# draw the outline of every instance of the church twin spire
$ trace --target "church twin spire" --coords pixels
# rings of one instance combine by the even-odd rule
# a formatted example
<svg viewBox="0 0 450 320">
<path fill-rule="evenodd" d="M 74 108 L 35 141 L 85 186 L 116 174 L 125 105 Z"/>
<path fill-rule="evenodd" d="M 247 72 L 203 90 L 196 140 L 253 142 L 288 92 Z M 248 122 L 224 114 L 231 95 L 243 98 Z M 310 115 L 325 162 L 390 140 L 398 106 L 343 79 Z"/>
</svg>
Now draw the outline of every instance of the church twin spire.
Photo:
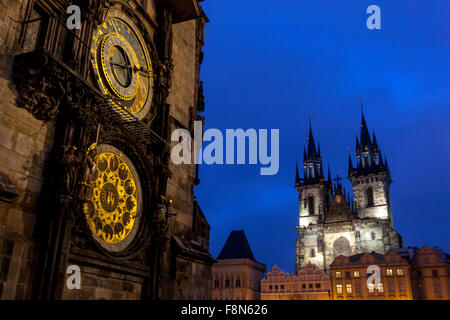
<svg viewBox="0 0 450 320">
<path fill-rule="evenodd" d="M 348 159 L 348 174 L 350 177 L 385 171 L 389 172 L 386 156 L 383 158 L 375 133 L 371 137 L 364 114 L 363 105 L 361 100 L 361 128 L 360 137 L 356 136 L 356 159 L 357 157 L 356 167 L 353 166 L 352 158 L 350 153 Z M 296 162 L 296 171 L 295 184 L 296 186 L 313 184 L 325 181 L 324 177 L 322 159 L 320 145 L 316 148 L 310 117 L 308 143 L 307 149 L 304 146 L 303 165 L 303 180 L 300 176 L 298 164 Z M 332 184 L 330 168 L 328 165 L 328 182 Z"/>
<path fill-rule="evenodd" d="M 307 150 L 304 146 L 303 167 L 304 174 L 303 175 L 304 179 L 301 179 L 299 173 L 298 164 L 296 164 L 296 186 L 304 185 L 313 184 L 324 181 L 324 176 L 320 145 L 320 143 L 316 150 L 316 146 L 312 130 L 311 119 L 310 120 L 310 124 L 308 142 Z"/>
<path fill-rule="evenodd" d="M 356 138 L 356 149 L 357 165 L 354 169 L 352 162 L 350 154 L 349 157 L 349 176 L 355 176 L 362 175 L 384 171 L 387 171 L 387 162 L 383 162 L 383 157 L 376 138 L 375 132 L 373 132 L 373 136 L 371 138 L 367 125 L 364 114 L 363 106 L 361 101 L 361 128 L 360 139 Z"/>
</svg>

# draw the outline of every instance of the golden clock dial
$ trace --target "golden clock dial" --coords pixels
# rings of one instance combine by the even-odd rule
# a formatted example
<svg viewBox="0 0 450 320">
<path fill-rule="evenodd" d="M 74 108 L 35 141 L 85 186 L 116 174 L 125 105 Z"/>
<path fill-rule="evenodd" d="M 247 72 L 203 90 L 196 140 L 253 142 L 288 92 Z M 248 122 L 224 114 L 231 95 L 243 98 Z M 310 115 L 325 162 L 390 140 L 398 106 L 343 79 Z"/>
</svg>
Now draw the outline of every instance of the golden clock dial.
<svg viewBox="0 0 450 320">
<path fill-rule="evenodd" d="M 126 117 L 125 113 L 121 110 L 126 110 L 138 119 L 142 119 L 147 115 L 151 108 L 153 93 L 153 72 L 151 59 L 148 48 L 141 34 L 131 19 L 122 12 L 117 10 L 109 10 L 106 15 L 104 22 L 97 27 L 93 34 L 91 53 L 92 57 L 92 64 L 99 87 L 104 94 L 110 98 L 111 103 L 119 113 Z"/>
<path fill-rule="evenodd" d="M 111 146 L 104 145 L 99 147 L 100 151 L 95 160 L 96 164 L 96 168 L 94 173 L 91 178 L 92 198 L 84 204 L 83 211 L 90 229 L 97 241 L 111 249 L 112 245 L 120 244 L 124 242 L 129 242 L 136 233 L 137 226 L 139 222 L 140 206 L 140 184 L 134 168 L 129 159 L 116 149 Z"/>
</svg>

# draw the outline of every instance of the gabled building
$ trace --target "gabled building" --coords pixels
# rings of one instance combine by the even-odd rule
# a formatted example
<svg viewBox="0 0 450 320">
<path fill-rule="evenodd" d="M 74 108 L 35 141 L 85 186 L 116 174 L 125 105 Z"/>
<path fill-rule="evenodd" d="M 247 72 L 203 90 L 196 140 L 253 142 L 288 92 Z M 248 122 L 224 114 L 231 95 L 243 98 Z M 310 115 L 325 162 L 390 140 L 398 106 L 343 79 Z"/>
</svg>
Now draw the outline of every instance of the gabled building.
<svg viewBox="0 0 450 320">
<path fill-rule="evenodd" d="M 261 282 L 261 300 L 329 300 L 331 297 L 331 285 L 329 276 L 325 274 L 322 270 L 316 268 L 309 262 L 306 267 L 298 272 L 297 275 L 286 273 L 279 269 L 279 267 L 275 265 L 267 274 Z"/>
<path fill-rule="evenodd" d="M 438 247 L 431 248 L 427 246 L 423 246 L 422 248 L 410 247 L 404 249 L 394 250 L 411 263 L 412 270 L 411 275 L 411 279 L 414 297 L 417 300 L 450 300 L 450 284 L 449 280 L 450 270 L 450 256 L 444 252 Z"/>
<path fill-rule="evenodd" d="M 260 282 L 264 275 L 266 269 L 265 265 L 256 261 L 244 232 L 243 230 L 231 232 L 221 252 L 217 258 L 217 262 L 212 266 L 212 300 L 260 300 Z"/>
<path fill-rule="evenodd" d="M 338 256 L 330 266 L 330 274 L 332 286 L 332 294 L 333 300 L 413 300 L 413 293 L 411 281 L 411 268 L 410 263 L 399 254 L 394 252 L 383 255 L 373 252 L 354 255 L 348 257 L 342 256 Z M 375 266 L 379 267 L 380 283 L 368 278 L 374 271 L 367 269 L 371 266 Z"/>
</svg>

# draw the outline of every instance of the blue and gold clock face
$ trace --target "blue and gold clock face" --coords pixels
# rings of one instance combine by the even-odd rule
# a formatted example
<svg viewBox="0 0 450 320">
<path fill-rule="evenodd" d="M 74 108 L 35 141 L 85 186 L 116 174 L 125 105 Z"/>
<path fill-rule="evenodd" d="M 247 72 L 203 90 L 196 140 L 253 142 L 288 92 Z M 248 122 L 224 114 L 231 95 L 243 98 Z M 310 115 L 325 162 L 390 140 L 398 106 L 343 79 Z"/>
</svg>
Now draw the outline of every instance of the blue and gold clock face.
<svg viewBox="0 0 450 320">
<path fill-rule="evenodd" d="M 93 35 L 91 52 L 93 69 L 100 89 L 110 100 L 115 109 L 125 117 L 129 114 L 138 119 L 143 119 L 149 112 L 151 108 L 153 93 L 153 73 L 152 64 L 148 48 L 143 38 L 138 29 L 131 19 L 122 12 L 115 10 L 109 10 L 103 23 L 98 26 Z M 127 109 L 128 113 L 122 111 Z"/>
</svg>

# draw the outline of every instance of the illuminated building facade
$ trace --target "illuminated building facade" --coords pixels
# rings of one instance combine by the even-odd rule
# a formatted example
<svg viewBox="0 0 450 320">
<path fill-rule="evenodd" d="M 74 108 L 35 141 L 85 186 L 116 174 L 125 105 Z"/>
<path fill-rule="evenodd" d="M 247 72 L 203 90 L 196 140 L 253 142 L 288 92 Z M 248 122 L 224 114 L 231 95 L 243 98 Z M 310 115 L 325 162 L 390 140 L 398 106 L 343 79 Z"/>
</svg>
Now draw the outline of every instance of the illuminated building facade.
<svg viewBox="0 0 450 320">
<path fill-rule="evenodd" d="M 287 274 L 275 266 L 266 275 L 261 281 L 261 300 L 329 300 L 331 297 L 331 286 L 329 276 L 323 273 L 323 271 L 316 268 L 311 264 L 307 264 L 306 268 L 299 270 L 298 275 L 292 274 Z"/>
<path fill-rule="evenodd" d="M 296 266 L 297 272 L 310 262 L 326 272 L 335 258 L 340 255 L 349 256 L 366 252 L 374 252 L 386 253 L 390 250 L 403 247 L 401 237 L 394 229 L 390 196 L 391 175 L 388 166 L 387 160 L 383 158 L 375 136 L 371 137 L 368 130 L 364 114 L 362 114 L 360 139 L 356 138 L 356 148 L 357 166 L 353 167 L 352 159 L 349 155 L 348 177 L 353 187 L 353 201 L 341 184 L 341 178 L 337 177 L 334 184 L 331 177 L 330 167 L 328 170 L 328 177 L 325 179 L 320 146 L 316 147 L 311 126 L 309 131 L 308 146 L 304 151 L 303 172 L 303 179 L 300 176 L 297 164 L 295 183 L 299 198 L 299 224 L 296 229 L 298 234 L 296 245 Z"/>
<path fill-rule="evenodd" d="M 260 282 L 263 277 L 266 269 L 265 265 L 256 261 L 244 232 L 245 231 L 232 231 L 229 236 L 221 252 L 212 268 L 212 300 L 260 300 Z"/>
<path fill-rule="evenodd" d="M 373 252 L 369 253 L 359 254 L 347 257 L 339 255 L 330 266 L 330 274 L 333 300 L 413 300 L 413 291 L 411 281 L 411 268 L 410 263 L 399 254 L 394 251 L 384 255 Z M 368 277 L 367 272 L 367 268 L 373 265 L 380 267 L 380 282 L 378 286 L 374 284 L 367 283 Z"/>
<path fill-rule="evenodd" d="M 450 256 L 437 247 L 430 248 L 426 246 L 419 249 L 415 247 L 413 248 L 409 247 L 403 249 L 395 250 L 410 262 L 412 270 L 411 277 L 413 292 L 415 300 L 450 300 L 450 284 L 449 280 L 450 270 Z"/>
</svg>

